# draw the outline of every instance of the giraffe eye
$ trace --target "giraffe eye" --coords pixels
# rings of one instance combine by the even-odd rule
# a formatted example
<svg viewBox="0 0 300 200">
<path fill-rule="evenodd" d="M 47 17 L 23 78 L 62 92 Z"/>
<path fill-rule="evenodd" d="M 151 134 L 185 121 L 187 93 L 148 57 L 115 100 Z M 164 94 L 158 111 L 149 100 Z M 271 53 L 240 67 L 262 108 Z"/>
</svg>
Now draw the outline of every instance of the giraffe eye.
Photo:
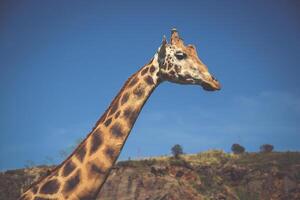
<svg viewBox="0 0 300 200">
<path fill-rule="evenodd" d="M 175 55 L 178 60 L 181 60 L 186 58 L 187 56 L 188 55 L 182 52 L 176 52 Z"/>
</svg>

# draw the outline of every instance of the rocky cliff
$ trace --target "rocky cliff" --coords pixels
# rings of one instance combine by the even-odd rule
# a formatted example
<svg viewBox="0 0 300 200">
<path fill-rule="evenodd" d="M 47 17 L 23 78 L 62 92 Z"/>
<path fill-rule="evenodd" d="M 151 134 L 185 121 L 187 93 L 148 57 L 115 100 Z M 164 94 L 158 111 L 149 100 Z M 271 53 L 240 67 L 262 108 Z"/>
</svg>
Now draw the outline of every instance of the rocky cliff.
<svg viewBox="0 0 300 200">
<path fill-rule="evenodd" d="M 300 199 L 300 153 L 294 152 L 248 153 L 240 155 L 227 154 L 221 151 L 209 151 L 207 152 L 191 155 L 182 155 L 180 159 L 175 159 L 171 157 L 159 157 L 140 160 L 124 161 L 120 162 L 115 166 L 97 199 L 106 200 L 212 200 L 287 200 L 293 200 Z M 15 200 L 21 192 L 29 186 L 34 181 L 45 174 L 54 167 L 44 166 L 32 168 L 6 171 L 0 173 L 0 200 Z"/>
</svg>

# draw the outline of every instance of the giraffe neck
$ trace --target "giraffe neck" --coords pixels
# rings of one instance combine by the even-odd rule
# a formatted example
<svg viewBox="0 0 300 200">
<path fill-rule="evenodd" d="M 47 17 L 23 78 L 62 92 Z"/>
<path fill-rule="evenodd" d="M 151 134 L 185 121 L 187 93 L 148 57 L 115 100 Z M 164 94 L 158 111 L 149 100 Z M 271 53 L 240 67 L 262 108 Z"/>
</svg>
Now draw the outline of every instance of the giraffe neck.
<svg viewBox="0 0 300 200">
<path fill-rule="evenodd" d="M 86 138 L 64 162 L 56 168 L 46 177 L 31 187 L 22 197 L 25 199 L 26 195 L 31 200 L 56 199 L 95 199 L 108 176 L 121 151 L 132 128 L 143 106 L 153 91 L 160 82 L 157 74 L 159 69 L 156 59 L 153 60 L 130 77 L 124 85 L 122 89 L 114 99 L 107 110 L 96 124 L 94 128 Z"/>
</svg>

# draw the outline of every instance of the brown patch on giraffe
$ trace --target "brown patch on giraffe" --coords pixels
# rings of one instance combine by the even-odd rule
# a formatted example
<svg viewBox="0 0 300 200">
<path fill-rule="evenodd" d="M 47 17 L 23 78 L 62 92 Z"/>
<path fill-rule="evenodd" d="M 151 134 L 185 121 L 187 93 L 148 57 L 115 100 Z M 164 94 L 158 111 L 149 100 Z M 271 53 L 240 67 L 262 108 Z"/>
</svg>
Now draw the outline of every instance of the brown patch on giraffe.
<svg viewBox="0 0 300 200">
<path fill-rule="evenodd" d="M 97 151 L 99 147 L 103 142 L 102 135 L 101 137 L 102 133 L 99 129 L 95 132 L 94 132 L 91 138 L 91 142 L 90 155 L 91 155 Z"/>
<path fill-rule="evenodd" d="M 82 163 L 86 154 L 86 145 L 83 143 L 76 152 L 76 154 L 75 154 L 78 159 L 79 159 Z"/>
<path fill-rule="evenodd" d="M 153 85 L 154 83 L 153 78 L 150 76 L 146 76 L 148 77 L 144 77 L 146 78 L 144 79 L 147 84 L 149 85 Z"/>
<path fill-rule="evenodd" d="M 126 92 L 123 96 L 121 100 L 121 105 L 125 104 L 127 102 L 129 98 L 129 94 Z"/>
<path fill-rule="evenodd" d="M 144 75 L 148 72 L 149 68 L 147 67 L 145 68 L 141 71 L 141 75 L 143 76 Z"/>
<path fill-rule="evenodd" d="M 173 76 L 175 76 L 175 71 L 173 70 L 172 69 L 169 73 Z"/>
<path fill-rule="evenodd" d="M 122 137 L 124 134 L 122 127 L 120 123 L 115 123 L 111 128 L 111 133 L 116 137 Z"/>
<path fill-rule="evenodd" d="M 63 191 L 67 193 L 75 189 L 78 185 L 80 181 L 80 171 L 78 170 L 74 176 L 73 176 L 69 179 L 68 179 L 64 185 Z"/>
<path fill-rule="evenodd" d="M 91 167 L 91 171 L 95 173 L 104 175 L 105 173 L 105 171 L 100 167 L 95 164 L 92 164 Z"/>
<path fill-rule="evenodd" d="M 98 162 L 98 164 L 91 162 L 88 164 L 89 172 L 90 172 L 92 177 L 96 175 L 95 174 L 101 175 L 105 175 L 105 171 L 106 172 L 103 168 Z"/>
<path fill-rule="evenodd" d="M 134 94 L 139 98 L 141 98 L 144 94 L 144 89 L 140 86 L 142 85 L 138 85 L 133 91 Z"/>
<path fill-rule="evenodd" d="M 114 118 L 117 119 L 119 116 L 121 112 L 120 110 L 115 114 Z"/>
<path fill-rule="evenodd" d="M 127 107 L 124 111 L 124 114 L 123 115 L 127 120 L 130 125 L 134 123 L 139 113 L 139 112 L 131 107 Z"/>
<path fill-rule="evenodd" d="M 72 160 L 70 160 L 66 162 L 63 169 L 62 175 L 65 177 L 67 177 L 70 173 L 71 175 L 71 173 L 76 167 Z"/>
<path fill-rule="evenodd" d="M 178 74 L 181 70 L 180 66 L 176 65 L 175 66 L 175 70 Z"/>
<path fill-rule="evenodd" d="M 135 85 L 138 81 L 139 80 L 137 76 L 136 76 L 129 82 L 128 86 L 131 87 Z"/>
<path fill-rule="evenodd" d="M 105 151 L 106 156 L 111 160 L 109 161 L 113 162 L 116 156 L 115 157 L 116 153 L 115 149 L 114 149 L 111 147 L 107 147 L 105 150 Z"/>
<path fill-rule="evenodd" d="M 150 73 L 152 74 L 155 70 L 155 68 L 152 64 L 150 68 Z"/>
<path fill-rule="evenodd" d="M 117 97 L 113 102 L 111 106 L 111 108 L 109 114 L 110 115 L 111 115 L 115 113 L 119 106 L 119 97 Z"/>
<path fill-rule="evenodd" d="M 58 192 L 60 185 L 60 183 L 55 179 L 48 181 L 40 188 L 40 193 L 43 194 L 54 194 Z"/>
<path fill-rule="evenodd" d="M 111 124 L 112 118 L 110 116 L 110 118 L 106 120 L 104 124 L 105 124 L 106 128 L 107 127 Z"/>
</svg>

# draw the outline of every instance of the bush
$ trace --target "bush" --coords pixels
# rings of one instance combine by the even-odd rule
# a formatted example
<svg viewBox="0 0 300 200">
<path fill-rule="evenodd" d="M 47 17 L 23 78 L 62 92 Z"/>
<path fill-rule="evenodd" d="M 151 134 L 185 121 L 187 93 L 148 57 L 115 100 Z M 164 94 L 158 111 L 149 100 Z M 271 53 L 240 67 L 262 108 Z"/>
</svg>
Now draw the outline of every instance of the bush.
<svg viewBox="0 0 300 200">
<path fill-rule="evenodd" d="M 269 144 L 264 144 L 260 146 L 260 152 L 266 153 L 271 152 L 273 151 L 274 147 L 273 145 Z"/>
<path fill-rule="evenodd" d="M 231 148 L 232 152 L 235 154 L 241 154 L 245 152 L 245 148 L 242 146 L 238 144 L 233 144 Z"/>
<path fill-rule="evenodd" d="M 177 160 L 182 153 L 183 155 L 183 150 L 181 146 L 182 145 L 177 144 L 173 146 L 171 150 L 173 155 Z"/>
</svg>

